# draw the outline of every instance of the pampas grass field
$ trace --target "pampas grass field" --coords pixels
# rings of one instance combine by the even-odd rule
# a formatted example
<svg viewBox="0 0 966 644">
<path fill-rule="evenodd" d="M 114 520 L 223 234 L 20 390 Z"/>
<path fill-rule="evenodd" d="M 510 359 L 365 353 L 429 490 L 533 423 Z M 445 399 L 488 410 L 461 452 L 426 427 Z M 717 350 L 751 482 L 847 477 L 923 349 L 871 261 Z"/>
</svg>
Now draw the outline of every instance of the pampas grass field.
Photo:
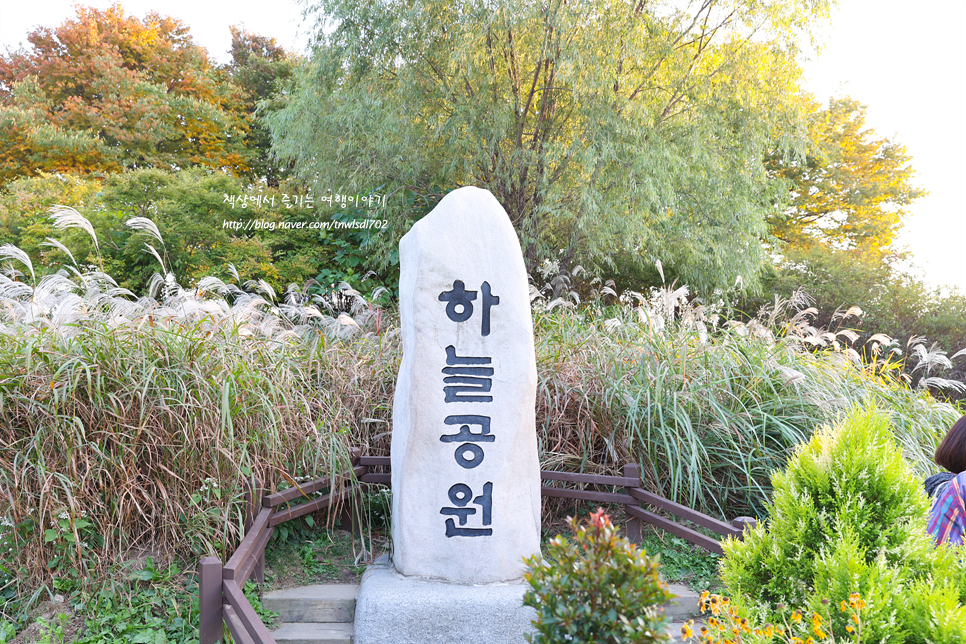
<svg viewBox="0 0 966 644">
<path fill-rule="evenodd" d="M 346 468 L 351 446 L 371 455 L 389 454 L 393 389 L 401 352 L 397 315 L 344 284 L 339 292 L 340 312 L 330 299 L 295 287 L 279 296 L 264 282 L 208 278 L 186 290 L 164 266 L 163 241 L 148 220 L 133 220 L 162 269 L 146 294 L 130 294 L 96 266 L 80 266 L 56 240 L 49 241 L 69 260 L 61 270 L 38 277 L 29 257 L 12 245 L 0 251 L 0 413 L 0 583 L 7 597 L 23 595 L 69 574 L 94 580 L 133 552 L 149 550 L 193 561 L 210 554 L 224 556 L 244 533 L 243 482 L 254 475 L 271 490 Z M 619 295 L 604 284 L 592 301 L 577 306 L 558 280 L 541 289 L 538 279 L 532 290 L 538 375 L 537 420 L 542 464 L 545 469 L 615 473 L 627 462 L 638 462 L 649 489 L 714 515 L 764 514 L 769 473 L 785 464 L 790 448 L 860 402 L 886 410 L 907 459 L 921 475 L 932 472 L 931 454 L 943 433 L 963 412 L 894 377 L 897 346 L 880 336 L 875 360 L 859 359 L 847 331 L 831 333 L 809 326 L 810 311 L 800 300 L 780 301 L 750 322 L 729 321 L 719 308 L 688 297 L 685 287 Z M 81 213 L 61 208 L 52 216 L 61 226 L 87 229 Z M 924 349 L 904 348 L 923 364 L 952 359 Z"/>
</svg>

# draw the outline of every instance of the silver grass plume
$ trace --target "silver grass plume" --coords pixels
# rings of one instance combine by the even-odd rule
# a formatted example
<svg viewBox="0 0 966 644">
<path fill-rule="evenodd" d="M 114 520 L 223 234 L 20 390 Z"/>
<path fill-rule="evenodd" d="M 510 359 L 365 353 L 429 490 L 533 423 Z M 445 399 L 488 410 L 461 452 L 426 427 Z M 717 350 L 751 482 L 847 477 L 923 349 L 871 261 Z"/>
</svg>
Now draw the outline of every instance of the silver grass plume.
<svg viewBox="0 0 966 644">
<path fill-rule="evenodd" d="M 163 247 L 164 241 L 159 230 L 156 225 L 151 219 L 143 217 L 133 217 L 125 222 L 125 225 L 139 232 L 143 232 L 149 235 L 158 241 Z"/>
<path fill-rule="evenodd" d="M 70 250 L 62 243 L 55 239 L 48 237 L 45 242 L 40 243 L 43 246 L 48 246 L 56 248 L 67 255 L 74 267 L 77 267 L 77 262 Z"/>
<path fill-rule="evenodd" d="M 29 270 L 33 281 L 36 281 L 33 265 L 28 255 L 21 249 L 11 244 L 5 244 L 0 247 L 0 261 L 7 259 L 13 259 L 25 265 Z"/>
<path fill-rule="evenodd" d="M 98 256 L 100 256 L 98 240 L 93 226 L 89 220 L 72 207 L 61 205 L 55 205 L 49 209 L 49 218 L 53 223 L 54 227 L 60 230 L 64 230 L 68 228 L 78 228 L 84 230 L 90 236 L 94 243 Z"/>
</svg>

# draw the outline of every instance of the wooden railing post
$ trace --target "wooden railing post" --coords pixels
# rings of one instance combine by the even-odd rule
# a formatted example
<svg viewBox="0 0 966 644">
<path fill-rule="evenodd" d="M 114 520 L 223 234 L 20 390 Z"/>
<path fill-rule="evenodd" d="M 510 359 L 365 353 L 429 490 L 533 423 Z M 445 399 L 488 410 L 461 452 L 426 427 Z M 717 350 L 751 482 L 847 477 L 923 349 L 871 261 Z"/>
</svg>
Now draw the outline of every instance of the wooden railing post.
<svg viewBox="0 0 966 644">
<path fill-rule="evenodd" d="M 642 542 L 642 521 L 638 518 L 627 514 L 626 523 L 626 539 L 637 546 Z M 636 487 L 640 487 L 640 469 L 639 465 L 634 463 L 624 465 L 623 472 L 624 477 L 636 478 L 638 482 Z"/>
<path fill-rule="evenodd" d="M 262 499 L 267 491 L 259 479 L 254 479 L 254 487 L 255 493 L 252 500 L 252 522 L 260 511 Z M 257 585 L 264 585 L 265 569 L 265 551 L 263 548 L 258 555 L 254 568 L 254 574 Z"/>
<path fill-rule="evenodd" d="M 757 524 L 757 520 L 753 518 L 749 517 L 738 517 L 731 521 L 733 526 L 737 528 L 743 532 L 746 527 L 750 528 L 754 528 Z"/>
<path fill-rule="evenodd" d="M 342 503 L 341 510 L 338 518 L 341 528 L 349 531 L 354 534 L 361 534 L 362 530 L 361 511 L 363 485 L 358 485 L 356 490 L 342 498 Z M 362 455 L 362 448 L 350 448 L 350 461 L 353 468 L 357 468 Z M 368 473 L 368 467 L 364 465 L 358 474 L 357 472 L 356 478 L 358 479 Z"/>
<path fill-rule="evenodd" d="M 262 499 L 266 491 L 260 481 L 257 478 L 253 477 L 244 481 L 246 492 L 246 507 L 245 526 L 246 534 L 250 529 L 256 517 L 262 508 Z M 256 583 L 260 585 L 264 584 L 265 562 L 265 554 L 262 550 L 257 556 L 253 571 Z"/>
<path fill-rule="evenodd" d="M 200 624 L 199 628 L 200 644 L 214 644 L 222 639 L 223 627 L 223 594 L 222 587 L 223 581 L 222 562 L 216 557 L 206 557 L 200 560 L 199 571 L 199 614 Z"/>
<path fill-rule="evenodd" d="M 253 571 L 256 583 L 260 586 L 264 584 L 265 570 L 265 551 L 263 550 L 256 559 L 256 562 Z"/>
<path fill-rule="evenodd" d="M 245 479 L 243 483 L 245 488 L 245 530 L 248 531 L 261 508 L 262 487 L 260 481 L 254 476 L 249 479 Z"/>
</svg>

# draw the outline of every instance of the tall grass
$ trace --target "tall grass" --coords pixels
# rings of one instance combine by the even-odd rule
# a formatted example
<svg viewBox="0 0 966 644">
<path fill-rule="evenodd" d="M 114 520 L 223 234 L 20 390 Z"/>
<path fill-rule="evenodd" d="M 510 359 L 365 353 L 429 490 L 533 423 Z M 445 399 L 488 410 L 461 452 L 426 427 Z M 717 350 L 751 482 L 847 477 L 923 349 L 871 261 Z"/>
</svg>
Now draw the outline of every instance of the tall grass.
<svg viewBox="0 0 966 644">
<path fill-rule="evenodd" d="M 11 577 L 32 583 L 47 581 L 70 570 L 94 577 L 121 555 L 146 549 L 190 557 L 224 553 L 236 542 L 243 531 L 242 481 L 253 475 L 275 490 L 299 476 L 312 477 L 346 469 L 349 448 L 374 420 L 389 421 L 387 401 L 392 393 L 396 347 L 361 333 L 350 341 L 335 339 L 320 330 L 283 341 L 246 334 L 243 323 L 145 320 L 112 328 L 99 320 L 80 321 L 67 337 L 50 329 L 0 336 L 0 489 L 4 502 L 3 515 L 16 530 L 10 532 L 13 561 L 0 556 Z M 65 515 L 72 539 L 66 548 L 46 530 L 62 531 L 57 518 Z M 76 529 L 82 516 L 90 529 Z"/>
<path fill-rule="evenodd" d="M 243 482 L 253 475 L 272 489 L 347 468 L 349 447 L 369 436 L 369 425 L 387 426 L 399 348 L 390 334 L 382 333 L 381 312 L 346 287 L 340 299 L 356 302 L 351 316 L 327 310 L 324 302 L 293 288 L 280 304 L 265 283 L 227 284 L 211 277 L 192 290 L 183 289 L 170 274 L 156 279 L 148 295 L 136 298 L 94 267 L 84 271 L 77 265 L 37 279 L 29 258 L 6 245 L 0 255 L 18 261 L 28 272 L 0 275 L 0 500 L 0 586 L 34 589 L 63 577 L 98 577 L 119 560 L 147 551 L 191 559 L 208 554 L 224 555 L 244 531 Z M 386 449 L 377 437 L 370 449 Z"/>
<path fill-rule="evenodd" d="M 639 461 L 650 489 L 718 516 L 762 512 L 768 489 L 768 474 L 784 465 L 791 446 L 809 437 L 815 426 L 834 419 L 858 402 L 872 403 L 891 414 L 896 435 L 913 467 L 923 475 L 935 468 L 930 458 L 943 433 L 961 414 L 950 404 L 935 401 L 927 391 L 916 391 L 865 368 L 843 352 L 803 350 L 801 338 L 788 335 L 777 337 L 762 324 L 712 330 L 672 319 L 660 328 L 633 310 L 613 307 L 603 316 L 590 311 L 560 309 L 536 314 L 539 385 L 538 416 L 544 461 L 573 468 L 615 470 L 622 462 Z"/>
<path fill-rule="evenodd" d="M 401 352 L 396 318 L 345 287 L 337 300 L 354 303 L 350 314 L 336 314 L 327 300 L 293 287 L 279 299 L 265 283 L 208 278 L 184 290 L 169 273 L 156 279 L 150 292 L 140 298 L 124 291 L 106 274 L 74 264 L 59 273 L 37 278 L 29 257 L 6 245 L 7 274 L 0 279 L 0 577 L 19 593 L 70 574 L 96 576 L 128 553 L 146 549 L 190 558 L 226 552 L 243 530 L 242 481 L 254 475 L 274 490 L 292 483 L 294 478 L 321 476 L 345 467 L 349 446 L 361 446 L 368 454 L 389 454 L 392 395 Z M 749 324 L 727 323 L 720 314 L 688 300 L 685 288 L 621 297 L 605 284 L 598 300 L 578 309 L 559 275 L 545 292 L 533 288 L 538 381 L 537 420 L 544 468 L 612 472 L 630 460 L 641 463 L 648 488 L 697 508 L 727 517 L 762 510 L 770 473 L 784 464 L 791 446 L 809 436 L 813 429 L 863 400 L 888 411 L 906 457 L 925 474 L 936 442 L 961 412 L 893 379 L 882 363 L 870 368 L 849 351 L 847 334 L 832 335 L 808 326 L 808 314 L 783 301 Z"/>
</svg>

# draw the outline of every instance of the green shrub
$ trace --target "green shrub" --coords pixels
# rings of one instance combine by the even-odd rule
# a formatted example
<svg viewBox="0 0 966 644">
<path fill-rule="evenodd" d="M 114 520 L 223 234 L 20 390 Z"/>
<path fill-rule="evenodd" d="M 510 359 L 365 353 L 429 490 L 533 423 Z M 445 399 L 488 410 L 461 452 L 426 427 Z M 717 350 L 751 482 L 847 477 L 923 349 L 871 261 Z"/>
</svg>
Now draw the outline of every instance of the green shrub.
<svg viewBox="0 0 966 644">
<path fill-rule="evenodd" d="M 95 588 L 83 589 L 71 594 L 69 600 L 74 613 L 85 617 L 83 633 L 73 640 L 74 644 L 107 644 L 134 643 L 197 644 L 199 619 L 198 584 L 196 575 L 182 571 L 176 564 L 158 565 L 148 556 L 140 569 L 129 570 L 129 565 L 121 566 L 112 578 Z"/>
<path fill-rule="evenodd" d="M 575 533 L 573 542 L 558 535 L 547 547 L 548 562 L 535 555 L 527 560 L 528 568 L 525 578 L 531 586 L 524 598 L 524 604 L 536 609 L 538 616 L 534 623 L 537 633 L 527 637 L 534 644 L 569 644 L 646 643 L 666 641 L 666 619 L 660 606 L 672 597 L 660 577 L 657 557 L 651 557 L 626 540 L 617 536 L 617 531 L 601 508 L 583 526 L 571 517 L 570 524 Z"/>
<path fill-rule="evenodd" d="M 785 603 L 821 611 L 822 599 L 843 597 L 858 591 L 867 603 L 863 642 L 949 642 L 950 633 L 966 633 L 958 619 L 963 613 L 963 565 L 955 551 L 944 544 L 936 549 L 925 528 L 929 505 L 920 480 L 914 476 L 893 439 L 888 417 L 872 408 L 856 409 L 836 426 L 820 430 L 790 458 L 786 470 L 772 475 L 774 493 L 769 520 L 746 533 L 743 541 L 727 541 L 721 576 L 730 594 L 749 611 L 775 618 L 774 605 Z M 848 620 L 844 614 L 832 617 L 835 630 L 843 633 Z"/>
</svg>

